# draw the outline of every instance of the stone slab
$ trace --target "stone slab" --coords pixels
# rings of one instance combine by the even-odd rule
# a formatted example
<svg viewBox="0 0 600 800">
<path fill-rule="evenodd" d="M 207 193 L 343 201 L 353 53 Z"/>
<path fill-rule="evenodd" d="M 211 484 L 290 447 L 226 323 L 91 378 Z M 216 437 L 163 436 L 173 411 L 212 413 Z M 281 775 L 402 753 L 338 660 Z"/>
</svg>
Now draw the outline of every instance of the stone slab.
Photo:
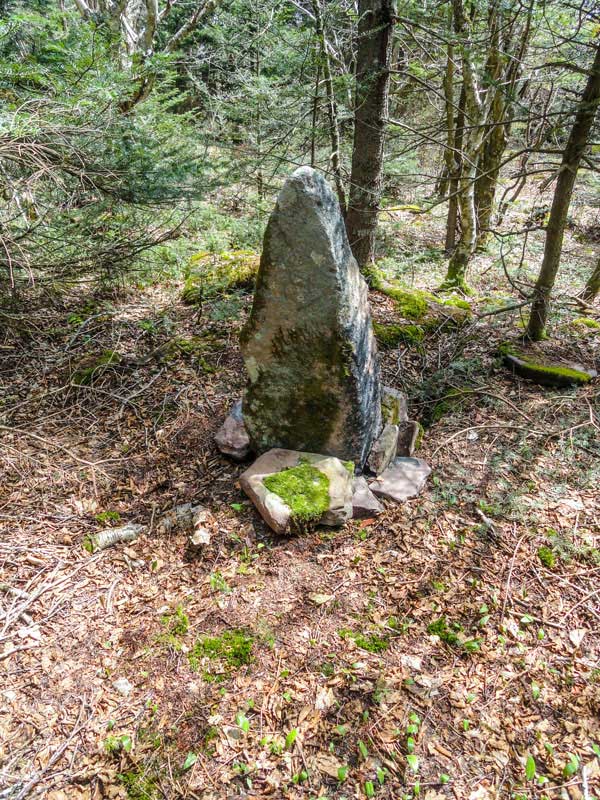
<svg viewBox="0 0 600 800">
<path fill-rule="evenodd" d="M 429 466 L 423 459 L 413 458 L 397 457 L 383 473 L 374 480 L 369 483 L 370 490 L 376 495 L 398 502 L 403 502 L 417 496 L 422 490 L 431 471 Z"/>
</svg>

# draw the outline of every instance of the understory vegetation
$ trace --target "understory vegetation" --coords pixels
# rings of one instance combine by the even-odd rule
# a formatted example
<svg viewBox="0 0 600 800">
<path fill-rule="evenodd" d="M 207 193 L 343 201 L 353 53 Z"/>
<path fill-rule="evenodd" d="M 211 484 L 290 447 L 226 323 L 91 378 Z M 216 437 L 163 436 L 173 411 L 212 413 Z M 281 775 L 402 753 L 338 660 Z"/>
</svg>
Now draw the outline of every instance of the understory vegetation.
<svg viewBox="0 0 600 800">
<path fill-rule="evenodd" d="M 575 385 L 569 378 L 600 365 L 598 120 L 592 119 L 562 228 L 557 273 L 540 284 L 540 267 L 548 261 L 548 236 L 563 157 L 599 42 L 596 4 L 465 2 L 397 5 L 391 25 L 387 106 L 370 129 L 386 128 L 381 156 L 357 184 L 354 132 L 367 122 L 354 112 L 364 2 L 166 3 L 129 2 L 0 3 L 0 189 L 0 797 L 9 800 L 237 798 L 445 800 L 589 800 L 600 797 L 600 416 L 597 378 Z M 361 207 L 373 240 L 351 240 L 367 282 L 384 383 L 406 394 L 410 415 L 424 426 L 417 455 L 432 465 L 432 475 L 420 497 L 339 529 L 302 526 L 297 536 L 277 537 L 262 521 L 236 483 L 245 467 L 218 454 L 213 436 L 246 384 L 238 338 L 250 311 L 266 222 L 285 174 L 305 162 L 326 173 L 343 206 Z M 293 509 L 301 522 L 313 521 L 324 508 L 327 478 L 303 463 L 272 487 L 284 500 L 294 480 L 315 485 L 311 504 Z M 206 543 L 195 547 L 186 528 L 163 520 L 185 502 L 205 507 Z M 89 544 L 97 534 L 130 523 L 145 524 L 140 538 L 98 551 Z M 509 354 L 569 380 L 545 387 L 505 363 Z M 478 177 L 495 174 L 494 192 L 480 182 L 473 241 L 468 241 L 471 188 Z M 502 130 L 505 141 L 472 133 Z"/>
</svg>

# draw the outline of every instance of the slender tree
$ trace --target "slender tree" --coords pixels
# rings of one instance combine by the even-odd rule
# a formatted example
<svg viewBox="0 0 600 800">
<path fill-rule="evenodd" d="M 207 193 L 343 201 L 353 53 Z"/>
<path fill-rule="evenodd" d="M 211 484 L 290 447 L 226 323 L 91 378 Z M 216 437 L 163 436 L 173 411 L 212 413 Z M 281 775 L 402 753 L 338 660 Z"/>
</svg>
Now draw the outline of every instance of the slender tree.
<svg viewBox="0 0 600 800">
<path fill-rule="evenodd" d="M 599 258 L 593 271 L 588 280 L 582 293 L 582 299 L 588 303 L 592 303 L 600 292 L 600 258 Z"/>
<path fill-rule="evenodd" d="M 346 225 L 349 239 L 353 252 L 361 268 L 373 260 L 382 181 L 385 133 L 388 113 L 388 99 L 395 9 L 394 0 L 359 0 L 358 46 L 357 53 L 353 151 L 352 156 L 351 181 Z"/>
<path fill-rule="evenodd" d="M 458 186 L 458 201 L 461 223 L 461 236 L 451 256 L 446 276 L 442 288 L 455 288 L 466 289 L 465 276 L 468 265 L 476 246 L 477 226 L 475 206 L 475 183 L 479 153 L 482 143 L 485 130 L 483 123 L 486 117 L 486 108 L 489 104 L 489 98 L 482 94 L 480 80 L 476 68 L 476 55 L 473 40 L 473 20 L 466 15 L 463 0 L 453 0 L 454 23 L 461 63 L 464 95 L 465 119 L 462 141 L 462 161 Z M 492 38 L 499 22 L 495 4 L 490 12 L 489 22 Z"/>
<path fill-rule="evenodd" d="M 600 101 L 600 38 L 595 47 L 595 55 L 584 91 L 578 106 L 568 140 L 564 150 L 556 184 L 547 228 L 543 260 L 536 284 L 534 288 L 532 305 L 526 335 L 531 341 L 538 341 L 543 338 L 549 310 L 551 294 L 559 268 L 565 227 L 576 177 Z"/>
</svg>

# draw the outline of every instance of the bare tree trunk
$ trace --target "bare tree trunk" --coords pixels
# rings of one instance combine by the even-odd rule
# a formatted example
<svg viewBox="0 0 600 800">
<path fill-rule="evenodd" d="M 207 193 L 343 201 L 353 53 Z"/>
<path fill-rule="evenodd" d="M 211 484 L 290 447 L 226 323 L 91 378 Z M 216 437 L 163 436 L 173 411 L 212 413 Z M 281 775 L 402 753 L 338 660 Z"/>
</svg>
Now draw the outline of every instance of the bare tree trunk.
<svg viewBox="0 0 600 800">
<path fill-rule="evenodd" d="M 481 150 L 478 166 L 478 175 L 475 188 L 475 203 L 477 215 L 478 247 L 486 243 L 493 220 L 495 201 L 500 168 L 508 142 L 512 125 L 513 107 L 517 93 L 521 98 L 527 86 L 519 88 L 526 54 L 529 47 L 534 0 L 531 0 L 522 30 L 518 39 L 516 51 L 513 51 L 511 40 L 517 36 L 512 24 L 505 24 L 506 13 L 500 17 L 504 31 L 504 39 L 501 47 L 498 26 L 493 27 L 493 39 L 487 66 L 487 71 L 491 85 L 489 91 L 494 93 L 490 106 L 490 128 Z M 519 15 L 513 14 L 513 20 L 519 19 Z"/>
<path fill-rule="evenodd" d="M 315 79 L 315 85 L 313 97 L 312 122 L 311 129 L 311 167 L 314 168 L 316 163 L 316 133 L 318 116 L 321 72 L 321 67 L 320 60 L 317 60 L 317 69 Z"/>
<path fill-rule="evenodd" d="M 382 181 L 385 131 L 388 113 L 388 100 L 394 19 L 395 11 L 394 0 L 359 0 L 358 46 L 356 76 L 354 134 L 349 202 L 346 224 L 349 239 L 352 250 L 361 268 L 373 261 Z"/>
<path fill-rule="evenodd" d="M 600 258 L 599 258 L 595 268 L 589 278 L 582 293 L 582 299 L 588 303 L 592 303 L 600 292 Z"/>
<path fill-rule="evenodd" d="M 463 75 L 463 86 L 465 94 L 465 120 L 469 127 L 463 131 L 462 166 L 458 187 L 458 201 L 461 217 L 461 234 L 460 239 L 451 256 L 446 277 L 441 288 L 458 288 L 467 292 L 465 277 L 467 268 L 476 246 L 475 180 L 477 169 L 477 161 L 484 134 L 483 122 L 485 117 L 485 109 L 481 96 L 476 73 L 474 55 L 472 50 L 470 22 L 466 18 L 462 0 L 453 0 L 454 20 L 455 30 L 458 37 Z"/>
<path fill-rule="evenodd" d="M 455 247 L 458 216 L 458 197 L 459 183 L 462 167 L 462 149 L 464 126 L 465 93 L 463 84 L 459 100 L 458 110 L 454 127 L 453 150 L 450 151 L 452 159 L 449 187 L 449 194 L 447 220 L 446 228 L 445 249 L 446 254 L 450 257 Z"/>
<path fill-rule="evenodd" d="M 320 47 L 321 55 L 319 67 L 322 66 L 327 99 L 327 108 L 329 123 L 329 129 L 331 145 L 331 165 L 336 187 L 339 202 L 343 214 L 346 215 L 346 198 L 341 169 L 341 156 L 339 130 L 337 114 L 337 106 L 334 92 L 329 54 L 325 35 L 320 0 L 313 0 L 313 8 L 315 16 L 316 32 Z"/>
<path fill-rule="evenodd" d="M 589 136 L 600 101 L 600 41 L 597 46 L 594 60 L 588 78 L 563 155 L 555 190 L 547 228 L 543 260 L 533 294 L 533 300 L 526 335 L 531 341 L 539 341 L 543 338 L 549 310 L 551 295 L 560 263 L 565 225 L 578 170 Z"/>
<path fill-rule="evenodd" d="M 455 131 L 454 88 L 454 48 L 452 38 L 452 8 L 449 4 L 448 11 L 448 35 L 446 68 L 443 81 L 445 104 L 447 133 L 446 138 L 446 147 L 444 153 L 444 173 L 438 188 L 439 196 L 443 198 L 449 189 L 454 168 L 455 155 L 454 151 L 456 135 Z"/>
</svg>

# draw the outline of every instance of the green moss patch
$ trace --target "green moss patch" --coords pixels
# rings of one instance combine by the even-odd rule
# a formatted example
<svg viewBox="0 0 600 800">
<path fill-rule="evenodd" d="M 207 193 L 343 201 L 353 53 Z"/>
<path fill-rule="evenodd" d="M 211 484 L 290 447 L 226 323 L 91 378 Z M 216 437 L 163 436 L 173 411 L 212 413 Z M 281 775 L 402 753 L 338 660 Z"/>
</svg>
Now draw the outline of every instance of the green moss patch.
<svg viewBox="0 0 600 800">
<path fill-rule="evenodd" d="M 553 550 L 553 549 L 547 546 L 541 546 L 537 552 L 538 557 L 541 563 L 549 569 L 553 569 L 555 567 L 557 560 L 556 555 Z"/>
<path fill-rule="evenodd" d="M 256 252 L 248 250 L 236 250 L 217 253 L 203 251 L 190 258 L 188 273 L 181 296 L 183 302 L 190 305 L 196 305 L 206 299 L 210 299 L 219 295 L 237 290 L 249 290 L 253 288 L 259 264 L 260 257 Z"/>
<path fill-rule="evenodd" d="M 589 317 L 582 317 L 573 320 L 571 324 L 580 328 L 585 328 L 591 331 L 600 331 L 600 322 L 596 320 Z"/>
<path fill-rule="evenodd" d="M 307 463 L 301 463 L 296 466 L 268 476 L 263 479 L 263 483 L 268 490 L 278 495 L 290 509 L 293 522 L 303 524 L 317 521 L 328 510 L 330 502 L 328 477 L 315 467 Z"/>
<path fill-rule="evenodd" d="M 197 640 L 188 656 L 189 663 L 192 670 L 197 671 L 202 659 L 206 658 L 212 661 L 219 661 L 222 672 L 229 673 L 253 662 L 252 648 L 254 639 L 248 631 L 241 629 L 229 629 L 215 637 L 205 636 Z M 204 676 L 211 675 L 207 671 Z"/>
<path fill-rule="evenodd" d="M 375 633 L 369 633 L 357 632 L 343 628 L 338 631 L 339 636 L 344 639 L 352 639 L 359 648 L 369 652 L 377 654 L 386 651 L 389 645 L 389 640 L 387 636 L 381 636 Z"/>
<path fill-rule="evenodd" d="M 422 326 L 414 324 L 386 324 L 374 323 L 374 330 L 379 346 L 383 349 L 392 349 L 397 348 L 401 343 L 410 346 L 416 346 L 422 342 L 425 336 L 425 332 Z"/>
<path fill-rule="evenodd" d="M 372 280 L 374 287 L 395 301 L 396 310 L 402 318 L 419 323 L 424 330 L 434 329 L 444 324 L 459 327 L 469 320 L 472 316 L 470 303 L 462 297 L 454 295 L 444 298 L 439 297 L 427 291 L 402 287 L 396 283 L 387 282 L 374 270 Z"/>
</svg>

